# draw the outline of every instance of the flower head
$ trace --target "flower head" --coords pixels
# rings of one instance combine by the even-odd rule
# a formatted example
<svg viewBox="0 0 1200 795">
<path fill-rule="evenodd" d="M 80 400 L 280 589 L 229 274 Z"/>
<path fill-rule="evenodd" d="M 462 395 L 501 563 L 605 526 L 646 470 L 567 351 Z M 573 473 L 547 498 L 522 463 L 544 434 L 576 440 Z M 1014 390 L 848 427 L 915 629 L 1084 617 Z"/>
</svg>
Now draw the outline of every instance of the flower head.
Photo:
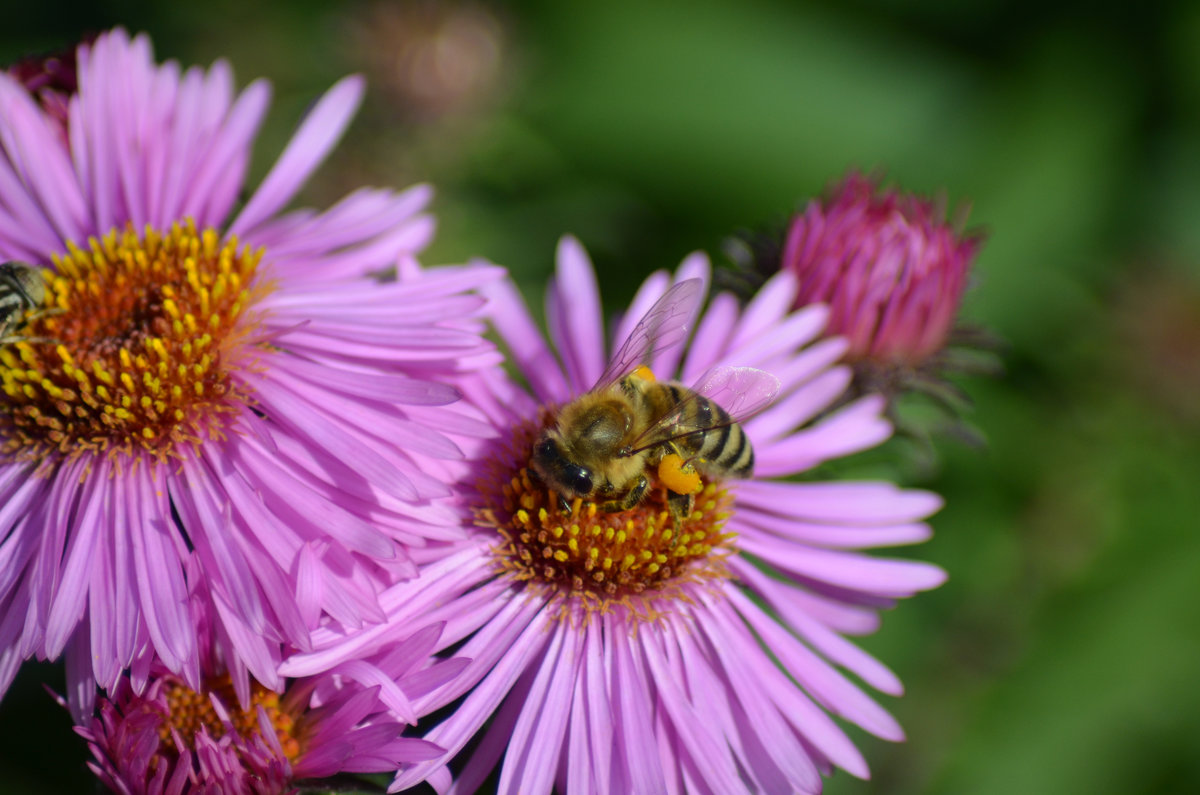
<svg viewBox="0 0 1200 795">
<path fill-rule="evenodd" d="M 66 138 L 66 127 L 69 114 L 68 107 L 69 98 L 78 90 L 76 47 L 71 47 L 63 51 L 49 54 L 28 56 L 9 66 L 6 72 L 20 84 L 34 97 L 50 119 L 59 126 L 62 136 Z M 84 43 L 91 43 L 96 37 L 91 36 L 84 38 Z"/>
<path fill-rule="evenodd" d="M 281 694 L 254 683 L 245 691 L 223 670 L 210 645 L 204 657 L 204 676 L 197 690 L 156 662 L 122 680 L 99 702 L 97 712 L 75 729 L 88 743 L 94 759 L 89 766 L 107 787 L 118 793 L 261 793 L 267 795 L 295 791 L 297 781 L 344 774 L 394 771 L 439 756 L 441 749 L 423 740 L 403 737 L 402 732 L 419 718 L 411 703 L 442 686 L 460 670 L 465 661 L 454 659 L 427 666 L 428 654 L 436 643 L 441 627 L 430 626 L 394 646 L 393 653 L 355 660 L 317 677 L 290 681 Z M 211 606 L 203 607 L 207 595 L 200 593 L 191 602 L 202 639 L 210 633 Z"/>
<path fill-rule="evenodd" d="M 327 211 L 280 212 L 338 139 L 363 95 L 361 79 L 344 79 L 317 102 L 260 186 L 237 208 L 256 129 L 268 104 L 269 87 L 259 80 L 235 96 L 229 65 L 219 61 L 206 71 L 155 64 L 148 40 L 115 30 L 78 49 L 78 90 L 67 100 L 69 141 L 52 134 L 55 122 L 19 82 L 0 74 L 0 257 L 39 267 L 43 298 L 13 325 L 18 339 L 0 346 L 0 533 L 5 537 L 0 588 L 0 693 L 23 658 L 69 656 L 71 704 L 87 715 L 95 682 L 114 689 L 124 668 L 156 660 L 195 690 L 201 687 L 199 644 L 185 599 L 198 578 L 209 585 L 227 668 L 278 690 L 277 664 L 282 646 L 308 647 L 310 630 L 326 615 L 350 626 L 384 618 L 376 596 L 383 587 L 415 571 L 407 547 L 454 535 L 454 512 L 438 503 L 462 453 L 444 432 L 475 433 L 452 403 L 458 395 L 443 379 L 491 356 L 471 315 L 483 302 L 468 289 L 496 270 L 472 267 L 423 272 L 412 258 L 431 236 L 427 190 L 358 190 Z"/>
<path fill-rule="evenodd" d="M 834 188 L 826 201 L 811 201 L 805 211 L 791 220 L 779 267 L 798 276 L 797 307 L 826 302 L 831 310 L 828 333 L 845 336 L 849 342 L 847 361 L 867 364 L 879 371 L 921 368 L 946 347 L 966 287 L 969 268 L 981 245 L 981 237 L 963 233 L 945 222 L 942 204 L 893 189 L 881 190 L 873 179 L 853 172 Z"/>
<path fill-rule="evenodd" d="M 822 775 L 835 766 L 865 776 L 866 764 L 829 712 L 890 740 L 903 738 L 897 722 L 839 671 L 840 666 L 886 694 L 901 692 L 896 676 L 842 637 L 875 629 L 877 609 L 942 582 L 943 572 L 925 563 L 868 556 L 859 549 L 919 542 L 930 534 L 921 520 L 940 506 L 938 497 L 875 482 L 785 481 L 827 460 L 873 446 L 890 435 L 878 396 L 862 399 L 833 414 L 821 413 L 846 389 L 850 371 L 834 364 L 847 350 L 844 339 L 816 341 L 829 315 L 821 306 L 792 312 L 798 286 L 792 274 L 778 274 L 744 310 L 730 294 L 717 295 L 699 318 L 689 345 L 649 345 L 648 376 L 691 384 L 716 366 L 752 367 L 775 375 L 782 388 L 776 404 L 740 424 L 754 451 L 754 477 L 737 480 L 700 464 L 690 486 L 682 468 L 645 466 L 648 488 L 631 506 L 607 504 L 619 491 L 564 500 L 531 471 L 534 444 L 570 404 L 596 386 L 608 360 L 595 275 L 579 244 L 567 239 L 559 249 L 558 279 L 548 293 L 547 316 L 554 348 L 547 344 L 511 283 L 492 285 L 490 316 L 527 388 L 497 370 L 462 379 L 465 399 L 487 414 L 500 433 L 495 441 L 471 448 L 477 470 L 463 497 L 477 528 L 473 538 L 426 562 L 418 580 L 388 589 L 389 625 L 361 632 L 325 628 L 313 634 L 315 649 L 284 662 L 287 675 L 308 675 L 406 632 L 414 620 L 447 622 L 440 642 L 473 661 L 436 699 L 462 699 L 425 737 L 448 750 L 442 757 L 399 773 L 391 789 L 400 790 L 427 776 L 440 791 L 473 792 L 498 764 L 500 792 L 549 792 L 818 791 Z M 688 278 L 708 282 L 707 262 L 692 256 L 673 277 L 660 272 L 645 281 L 615 333 L 616 342 L 647 331 L 639 319 Z M 690 511 L 678 510 L 677 496 L 686 491 L 695 499 Z M 717 423 L 709 434 L 735 433 L 726 423 Z M 735 389 L 727 407 L 737 414 Z"/>
</svg>

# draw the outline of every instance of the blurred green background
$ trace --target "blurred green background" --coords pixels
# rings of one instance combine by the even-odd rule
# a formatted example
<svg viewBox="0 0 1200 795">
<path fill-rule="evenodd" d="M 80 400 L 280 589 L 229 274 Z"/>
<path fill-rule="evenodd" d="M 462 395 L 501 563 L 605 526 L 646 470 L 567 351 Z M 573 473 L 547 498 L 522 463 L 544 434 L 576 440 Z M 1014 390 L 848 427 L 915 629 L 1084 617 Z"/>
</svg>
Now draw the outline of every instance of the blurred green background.
<svg viewBox="0 0 1200 795">
<path fill-rule="evenodd" d="M 589 247 L 614 308 L 651 268 L 671 266 L 696 247 L 716 253 L 729 232 L 776 222 L 849 168 L 884 169 L 893 183 L 972 204 L 971 222 L 989 232 L 964 313 L 1008 340 L 1006 378 L 963 384 L 978 402 L 972 419 L 990 441 L 985 450 L 940 443 L 938 469 L 912 481 L 947 496 L 932 542 L 909 553 L 937 562 L 951 574 L 944 588 L 902 604 L 864 644 L 898 671 L 909 689 L 903 699 L 881 697 L 910 733 L 904 745 L 858 737 L 875 775 L 869 783 L 835 774 L 829 793 L 1200 793 L 1200 398 L 1200 6 L 1191 3 L 1119 4 L 924 0 L 654 4 L 625 0 L 592 3 L 382 2 L 213 2 L 151 5 L 111 2 L 9 5 L 0 35 L 0 60 L 58 48 L 117 22 L 152 35 L 158 56 L 189 64 L 229 58 L 242 85 L 261 75 L 273 81 L 276 101 L 258 145 L 255 175 L 263 174 L 308 104 L 339 76 L 355 70 L 370 78 L 368 101 L 341 148 L 306 190 L 304 201 L 323 206 L 359 184 L 436 183 L 440 232 L 426 262 L 451 262 L 482 254 L 509 267 L 532 297 L 541 291 L 559 234 L 572 231 Z M 88 792 L 83 746 L 38 683 L 61 684 L 51 666 L 28 666 L 0 709 L 0 792 Z"/>
</svg>

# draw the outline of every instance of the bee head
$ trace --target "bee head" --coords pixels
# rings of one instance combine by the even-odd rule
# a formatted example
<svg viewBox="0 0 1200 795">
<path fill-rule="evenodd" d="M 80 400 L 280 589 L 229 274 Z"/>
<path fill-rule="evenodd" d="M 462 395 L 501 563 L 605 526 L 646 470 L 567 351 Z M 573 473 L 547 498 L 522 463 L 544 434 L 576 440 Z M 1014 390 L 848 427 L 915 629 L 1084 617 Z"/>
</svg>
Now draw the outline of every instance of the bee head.
<svg viewBox="0 0 1200 795">
<path fill-rule="evenodd" d="M 549 432 L 544 432 L 534 446 L 531 462 L 532 467 L 545 483 L 566 496 L 575 497 L 585 497 L 590 494 L 594 486 L 592 474 L 589 469 L 571 461 L 563 454 L 560 444 Z"/>
</svg>

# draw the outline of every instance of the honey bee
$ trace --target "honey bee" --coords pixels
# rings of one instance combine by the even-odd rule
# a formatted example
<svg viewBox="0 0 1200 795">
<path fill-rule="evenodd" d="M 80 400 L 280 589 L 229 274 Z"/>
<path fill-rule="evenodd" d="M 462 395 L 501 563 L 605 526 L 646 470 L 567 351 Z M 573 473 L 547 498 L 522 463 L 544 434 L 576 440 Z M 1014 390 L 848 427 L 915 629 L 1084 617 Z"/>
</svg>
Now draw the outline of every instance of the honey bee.
<svg viewBox="0 0 1200 795">
<path fill-rule="evenodd" d="M 695 493 L 702 489 L 701 477 L 748 477 L 753 473 L 754 451 L 739 422 L 772 403 L 781 386 L 776 376 L 750 367 L 717 367 L 709 371 L 691 388 L 672 381 L 657 381 L 646 363 L 657 353 L 683 341 L 702 296 L 700 279 L 690 279 L 674 285 L 640 320 L 592 389 L 561 407 L 552 423 L 541 432 L 533 445 L 531 468 L 558 495 L 561 510 L 570 512 L 569 500 L 576 498 L 595 500 L 603 511 L 616 512 L 632 509 L 644 499 L 652 486 L 647 471 L 656 473 L 676 525 L 693 511 Z"/>
<path fill-rule="evenodd" d="M 46 294 L 46 284 L 40 268 L 14 261 L 0 263 L 0 345 L 4 345 L 24 339 L 36 341 L 40 338 L 29 338 L 12 332 L 21 324 L 22 318 L 29 319 L 27 313 L 34 312 L 42 307 Z"/>
</svg>

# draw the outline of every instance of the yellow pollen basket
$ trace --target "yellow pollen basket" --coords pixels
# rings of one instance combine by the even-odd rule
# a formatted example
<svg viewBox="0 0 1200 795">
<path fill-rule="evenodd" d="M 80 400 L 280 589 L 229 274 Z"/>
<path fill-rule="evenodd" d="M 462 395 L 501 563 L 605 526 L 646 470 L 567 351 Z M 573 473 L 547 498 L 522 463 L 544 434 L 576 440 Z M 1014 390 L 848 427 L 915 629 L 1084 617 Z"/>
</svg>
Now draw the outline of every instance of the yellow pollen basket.
<svg viewBox="0 0 1200 795">
<path fill-rule="evenodd" d="M 703 482 L 698 472 L 693 468 L 685 464 L 681 456 L 675 453 L 671 453 L 664 456 L 658 466 L 658 477 L 662 484 L 671 491 L 678 494 L 696 494 L 703 488 Z"/>
<path fill-rule="evenodd" d="M 53 455 L 149 451 L 157 460 L 171 455 L 175 447 L 220 433 L 226 417 L 248 401 L 231 380 L 230 371 L 252 363 L 254 347 L 243 344 L 256 319 L 244 311 L 269 291 L 254 278 L 263 252 L 240 247 L 236 237 L 223 241 L 214 229 L 201 230 L 188 221 L 163 232 L 148 227 L 139 235 L 131 226 L 88 241 L 86 250 L 68 242 L 68 254 L 55 258 L 42 315 L 29 324 L 31 338 L 0 348 L 0 384 L 7 398 L 0 410 L 0 453 L 21 460 L 44 460 Z"/>
<path fill-rule="evenodd" d="M 633 370 L 631 375 L 642 380 L 650 382 L 654 382 L 657 380 L 652 370 L 647 365 L 642 365 Z"/>
</svg>

